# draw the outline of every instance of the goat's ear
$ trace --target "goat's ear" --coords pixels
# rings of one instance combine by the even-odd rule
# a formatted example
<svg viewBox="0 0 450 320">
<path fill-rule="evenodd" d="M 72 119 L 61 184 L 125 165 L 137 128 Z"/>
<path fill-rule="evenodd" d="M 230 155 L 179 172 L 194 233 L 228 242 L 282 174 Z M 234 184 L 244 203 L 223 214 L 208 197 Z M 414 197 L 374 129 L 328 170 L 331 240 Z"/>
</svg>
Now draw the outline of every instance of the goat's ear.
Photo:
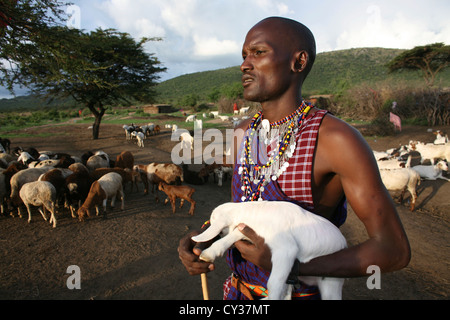
<svg viewBox="0 0 450 320">
<path fill-rule="evenodd" d="M 196 236 L 191 238 L 193 241 L 198 242 L 206 242 L 211 240 L 218 236 L 222 230 L 222 228 L 223 227 L 215 225 L 216 226 L 212 225 L 202 233 Z"/>
</svg>

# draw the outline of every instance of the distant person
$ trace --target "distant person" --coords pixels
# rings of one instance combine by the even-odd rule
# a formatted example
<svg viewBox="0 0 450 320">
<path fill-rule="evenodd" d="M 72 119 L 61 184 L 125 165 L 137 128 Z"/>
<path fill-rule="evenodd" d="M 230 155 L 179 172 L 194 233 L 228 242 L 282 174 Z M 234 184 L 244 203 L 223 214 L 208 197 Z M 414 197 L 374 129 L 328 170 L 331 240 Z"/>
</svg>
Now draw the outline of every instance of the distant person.
<svg viewBox="0 0 450 320">
<path fill-rule="evenodd" d="M 240 125 L 236 132 L 243 132 L 250 137 L 253 130 L 257 132 L 270 121 L 270 131 L 278 129 L 280 138 L 275 150 L 282 150 L 280 160 L 273 155 L 261 155 L 258 159 L 256 149 L 265 150 L 260 145 L 256 145 L 241 137 L 236 158 L 244 160 L 235 163 L 232 187 L 233 202 L 265 200 L 293 202 L 329 220 L 339 227 L 344 223 L 347 213 L 347 201 L 366 228 L 368 239 L 364 242 L 335 253 L 317 258 L 307 263 L 295 263 L 292 273 L 299 276 L 355 277 L 366 276 L 369 265 L 376 265 L 385 273 L 406 267 L 410 260 L 410 249 L 408 240 L 390 195 L 382 183 L 372 151 L 357 130 L 324 110 L 317 109 L 304 100 L 301 93 L 302 85 L 314 63 L 316 51 L 314 38 L 310 30 L 301 23 L 286 18 L 272 17 L 263 20 L 254 26 L 248 33 L 242 49 L 243 61 L 241 67 L 244 99 L 261 103 L 262 112 Z M 242 285 L 251 290 L 256 300 L 265 289 L 271 269 L 271 253 L 264 240 L 245 225 L 242 231 L 252 242 L 240 241 L 227 253 L 227 262 L 233 274 L 224 283 L 224 299 L 248 299 L 239 289 Z M 198 257 L 201 252 L 200 244 L 196 245 L 190 237 L 202 231 L 195 231 L 180 240 L 178 251 L 181 261 L 192 276 L 214 270 L 214 264 L 199 261 Z M 293 294 L 293 299 L 320 299 L 318 288 L 300 284 Z M 268 145 L 270 151 L 272 146 L 269 140 Z"/>
</svg>

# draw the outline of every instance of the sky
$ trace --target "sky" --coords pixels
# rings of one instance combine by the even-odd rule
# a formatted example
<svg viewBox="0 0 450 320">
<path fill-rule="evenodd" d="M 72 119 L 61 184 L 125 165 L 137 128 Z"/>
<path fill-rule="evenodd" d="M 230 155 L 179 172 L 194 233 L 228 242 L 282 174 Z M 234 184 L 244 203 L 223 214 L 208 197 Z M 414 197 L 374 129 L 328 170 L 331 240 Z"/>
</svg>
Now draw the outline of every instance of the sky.
<svg viewBox="0 0 450 320">
<path fill-rule="evenodd" d="M 70 0 L 74 5 L 66 10 L 70 17 L 67 25 L 89 31 L 99 28 L 113 28 L 128 33 L 137 40 L 143 37 L 161 37 L 164 41 L 150 42 L 146 45 L 146 50 L 154 54 L 168 70 L 161 74 L 161 81 L 191 73 L 237 66 L 242 62 L 241 54 L 242 44 L 249 29 L 259 21 L 270 16 L 281 16 L 299 21 L 309 27 L 315 36 L 318 53 L 344 49 L 366 47 L 376 47 L 410 49 L 416 46 L 439 42 L 450 44 L 450 0 L 444 0 L 338 0 L 318 0 L 312 1 L 294 0 L 107 0 Z M 9 97 L 8 93 L 0 87 L 0 98 Z"/>
</svg>

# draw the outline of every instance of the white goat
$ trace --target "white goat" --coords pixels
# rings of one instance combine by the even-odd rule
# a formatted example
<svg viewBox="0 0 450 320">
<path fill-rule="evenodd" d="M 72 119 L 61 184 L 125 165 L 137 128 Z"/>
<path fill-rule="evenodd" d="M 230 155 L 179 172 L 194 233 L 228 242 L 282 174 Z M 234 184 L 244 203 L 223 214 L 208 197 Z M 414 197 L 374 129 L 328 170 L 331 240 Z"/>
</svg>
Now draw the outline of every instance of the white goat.
<svg viewBox="0 0 450 320">
<path fill-rule="evenodd" d="M 444 144 L 448 143 L 448 135 L 445 134 L 441 131 L 439 130 L 433 133 L 436 135 L 436 139 L 434 140 L 433 144 L 438 145 Z"/>
<path fill-rule="evenodd" d="M 144 144 L 145 134 L 141 132 L 139 132 L 133 131 L 132 134 L 133 137 L 136 137 L 137 141 L 137 143 L 138 147 L 143 148 L 144 148 Z"/>
<path fill-rule="evenodd" d="M 50 182 L 46 181 L 35 181 L 33 182 L 25 183 L 20 190 L 19 194 L 28 211 L 28 223 L 32 222 L 31 221 L 31 206 L 43 207 L 38 209 L 46 222 L 48 220 L 44 211 L 48 210 L 51 214 L 50 221 L 49 221 L 51 225 L 53 222 L 53 228 L 56 228 L 56 222 L 54 205 L 56 200 L 56 189 Z"/>
<path fill-rule="evenodd" d="M 194 122 L 195 118 L 196 120 L 196 115 L 190 115 L 186 118 L 185 122 Z"/>
<path fill-rule="evenodd" d="M 387 160 L 378 160 L 377 163 L 379 169 L 391 169 L 408 168 L 410 167 L 412 156 L 410 155 L 407 160 L 406 162 L 401 160 L 399 159 L 401 158 L 395 158 Z"/>
<path fill-rule="evenodd" d="M 221 233 L 227 235 L 215 242 L 200 255 L 200 259 L 209 262 L 220 256 L 237 241 L 245 239 L 244 235 L 236 228 L 240 223 L 244 223 L 254 230 L 257 234 L 264 238 L 272 253 L 272 270 L 267 284 L 269 299 L 278 300 L 283 298 L 290 299 L 293 286 L 285 284 L 295 260 L 305 263 L 319 256 L 330 254 L 343 249 L 347 246 L 345 239 L 337 227 L 324 218 L 307 211 L 296 205 L 288 202 L 268 201 L 259 201 L 255 202 L 229 203 L 218 206 L 212 213 L 210 222 L 211 226 L 201 234 L 191 239 L 197 242 L 207 242 Z M 299 277 L 300 280 L 309 285 L 317 285 L 323 299 L 341 299 L 344 278 L 314 277 Z"/>
<path fill-rule="evenodd" d="M 442 145 L 426 144 L 419 142 L 415 141 L 411 141 L 409 145 L 410 149 L 414 150 L 420 153 L 421 157 L 421 164 L 426 160 L 430 160 L 432 165 L 436 164 L 435 163 L 435 159 L 445 159 L 446 161 L 450 161 L 450 145 Z"/>
<path fill-rule="evenodd" d="M 381 179 L 387 190 L 394 191 L 401 191 L 400 204 L 403 200 L 403 196 L 407 189 L 410 193 L 412 198 L 411 202 L 410 211 L 413 211 L 415 207 L 415 203 L 417 199 L 416 187 L 420 182 L 420 176 L 417 172 L 410 168 L 402 168 L 398 169 L 381 169 L 380 172 Z"/>
<path fill-rule="evenodd" d="M 189 149 L 193 150 L 194 143 L 194 139 L 190 134 L 189 132 L 184 132 L 180 135 L 181 145 L 183 149 L 186 149 L 184 148 Z"/>
<path fill-rule="evenodd" d="M 425 179 L 428 180 L 437 180 L 438 178 L 450 181 L 450 179 L 443 177 L 442 172 L 443 171 L 448 171 L 448 167 L 446 162 L 441 160 L 437 164 L 432 166 L 420 165 L 412 167 L 412 169 L 416 171 L 420 176 L 420 177 Z"/>
</svg>

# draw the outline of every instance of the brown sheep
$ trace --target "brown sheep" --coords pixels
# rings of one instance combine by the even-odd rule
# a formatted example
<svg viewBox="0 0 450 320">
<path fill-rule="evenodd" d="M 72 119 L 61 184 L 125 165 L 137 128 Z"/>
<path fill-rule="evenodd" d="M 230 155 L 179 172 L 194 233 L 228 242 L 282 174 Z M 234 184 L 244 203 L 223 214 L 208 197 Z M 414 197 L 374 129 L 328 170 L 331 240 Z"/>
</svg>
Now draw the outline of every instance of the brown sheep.
<svg viewBox="0 0 450 320">
<path fill-rule="evenodd" d="M 124 186 L 129 182 L 131 182 L 131 191 L 133 191 L 133 185 L 136 185 L 137 190 L 138 188 L 137 182 L 141 180 L 141 177 L 139 173 L 133 170 L 114 167 L 116 168 L 98 168 L 91 172 L 90 174 L 93 180 L 97 180 L 106 174 L 111 172 L 115 172 L 121 175 L 123 183 L 123 187 Z"/>
<path fill-rule="evenodd" d="M 110 172 L 103 176 L 98 180 L 93 182 L 88 195 L 85 201 L 82 206 L 78 210 L 79 221 L 84 221 L 85 216 L 90 216 L 90 209 L 95 207 L 98 216 L 99 214 L 99 206 L 102 205 L 103 207 L 103 214 L 106 219 L 106 208 L 107 200 L 111 198 L 111 207 L 115 207 L 115 202 L 117 195 L 121 195 L 121 209 L 124 210 L 124 198 L 122 182 L 122 178 L 119 173 L 114 172 Z"/>
<path fill-rule="evenodd" d="M 126 169 L 124 168 L 133 169 L 134 163 L 134 158 L 131 152 L 127 151 L 123 151 L 122 153 L 117 156 L 115 166 L 121 168 Z"/>
</svg>

